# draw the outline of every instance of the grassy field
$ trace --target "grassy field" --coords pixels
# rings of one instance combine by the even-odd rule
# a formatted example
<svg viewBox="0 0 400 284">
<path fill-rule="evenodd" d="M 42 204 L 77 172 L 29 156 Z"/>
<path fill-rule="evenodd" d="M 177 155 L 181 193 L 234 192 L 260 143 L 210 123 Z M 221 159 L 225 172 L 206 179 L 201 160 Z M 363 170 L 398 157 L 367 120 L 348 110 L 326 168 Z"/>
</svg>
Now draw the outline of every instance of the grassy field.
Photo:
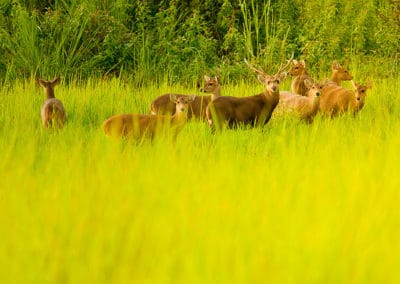
<svg viewBox="0 0 400 284">
<path fill-rule="evenodd" d="M 40 109 L 44 99 L 44 92 L 32 82 L 18 82 L 0 92 L 0 283 L 400 283 L 400 247 L 400 155 L 400 78 L 375 80 L 373 89 L 368 92 L 366 105 L 356 118 L 345 116 L 332 120 L 317 118 L 311 126 L 289 118 L 273 119 L 264 129 L 230 130 L 213 136 L 205 123 L 189 122 L 174 143 L 168 139 L 161 139 L 149 144 L 138 145 L 110 140 L 103 135 L 100 124 L 112 114 L 127 112 L 146 113 L 151 99 L 167 91 L 198 93 L 193 89 L 165 85 L 135 89 L 119 80 L 105 81 L 89 81 L 84 85 L 56 86 L 56 96 L 62 100 L 67 111 L 68 123 L 62 131 L 52 133 L 41 128 Z M 222 93 L 232 95 L 248 95 L 260 92 L 263 86 L 252 84 L 224 85 Z M 289 79 L 280 89 L 289 89 Z"/>
</svg>

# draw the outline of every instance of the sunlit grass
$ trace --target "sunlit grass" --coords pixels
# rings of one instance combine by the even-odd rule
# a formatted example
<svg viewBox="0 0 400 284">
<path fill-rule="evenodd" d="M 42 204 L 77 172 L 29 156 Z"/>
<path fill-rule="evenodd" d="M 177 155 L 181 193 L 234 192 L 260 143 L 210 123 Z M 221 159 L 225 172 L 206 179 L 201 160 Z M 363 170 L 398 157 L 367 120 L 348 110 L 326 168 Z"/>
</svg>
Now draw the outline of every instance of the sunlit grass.
<svg viewBox="0 0 400 284">
<path fill-rule="evenodd" d="M 398 96 L 399 80 L 377 81 L 367 96 L 366 106 L 356 118 L 344 116 L 331 121 L 318 117 L 311 126 L 292 119 L 275 119 L 263 129 L 229 130 L 213 136 L 205 123 L 189 122 L 175 141 L 160 139 L 151 144 L 136 145 L 107 139 L 99 126 L 111 114 L 129 112 L 147 112 L 150 101 L 158 95 L 172 91 L 198 93 L 195 89 L 164 85 L 138 89 L 117 80 L 104 82 L 92 81 L 83 86 L 57 86 L 55 91 L 66 107 L 68 123 L 63 130 L 53 133 L 42 129 L 39 112 L 45 94 L 32 83 L 16 83 L 10 91 L 3 90 L 0 96 L 0 230 L 0 283 L 169 283 L 267 283 L 397 283 L 400 279 L 397 270 L 400 264 L 399 247 L 400 227 L 399 194 L 400 104 Z M 263 86 L 241 84 L 223 87 L 223 95 L 247 95 L 261 91 Z M 282 89 L 290 87 L 287 81 Z"/>
</svg>

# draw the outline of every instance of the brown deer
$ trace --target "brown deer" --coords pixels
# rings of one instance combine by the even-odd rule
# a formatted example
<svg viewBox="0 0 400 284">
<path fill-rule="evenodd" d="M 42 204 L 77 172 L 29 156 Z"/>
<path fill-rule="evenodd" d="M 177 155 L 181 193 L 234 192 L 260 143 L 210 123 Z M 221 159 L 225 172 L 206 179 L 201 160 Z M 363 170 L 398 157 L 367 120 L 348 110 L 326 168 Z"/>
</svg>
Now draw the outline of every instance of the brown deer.
<svg viewBox="0 0 400 284">
<path fill-rule="evenodd" d="M 320 100 L 320 96 L 322 91 L 323 85 L 320 84 L 309 79 L 305 79 L 304 82 L 305 86 L 308 90 L 307 92 L 307 96 L 300 95 L 291 93 L 286 91 L 280 92 L 280 100 L 273 115 L 286 114 L 293 113 L 302 120 L 308 122 L 306 123 L 311 123 L 318 112 Z"/>
<path fill-rule="evenodd" d="M 358 84 L 351 80 L 352 85 L 355 91 L 355 96 L 356 102 L 354 106 L 353 112 L 356 113 L 361 110 L 364 106 L 365 105 L 366 93 L 367 89 L 368 89 L 372 88 L 373 84 L 372 82 L 369 82 L 364 85 Z"/>
<path fill-rule="evenodd" d="M 221 95 L 221 87 L 219 78 L 217 77 L 212 78 L 206 75 L 204 75 L 205 81 L 204 87 L 200 91 L 207 93 L 211 93 L 211 95 L 199 96 L 195 96 L 193 101 L 189 105 L 188 115 L 188 119 L 194 118 L 204 120 L 206 117 L 206 108 L 210 101 L 213 100 Z M 150 114 L 175 114 L 175 105 L 170 99 L 170 94 L 165 94 L 158 97 L 151 102 L 150 109 Z M 188 95 L 176 94 L 176 96 L 181 97 L 188 97 Z"/>
<path fill-rule="evenodd" d="M 206 110 L 207 119 L 210 126 L 213 131 L 220 130 L 224 127 L 231 128 L 240 125 L 263 126 L 269 121 L 272 113 L 279 101 L 279 84 L 285 79 L 287 75 L 283 70 L 289 66 L 293 58 L 293 54 L 291 58 L 286 65 L 280 67 L 276 74 L 272 76 L 268 75 L 260 69 L 256 68 L 245 60 L 246 63 L 250 69 L 258 73 L 258 80 L 265 85 L 265 89 L 263 93 L 247 97 L 221 96 L 210 102 Z"/>
<path fill-rule="evenodd" d="M 331 79 L 330 80 L 326 80 L 325 83 L 330 84 L 336 84 L 337 86 L 341 86 L 342 81 L 348 81 L 353 79 L 353 77 L 346 68 L 345 68 L 339 63 L 336 60 L 332 62 L 331 70 L 332 69 Z"/>
<path fill-rule="evenodd" d="M 194 100 L 194 95 L 188 96 L 177 96 L 171 93 L 170 98 L 175 104 L 176 111 L 174 115 L 153 115 L 149 114 L 145 115 L 137 114 L 123 114 L 112 116 L 105 121 L 102 126 L 104 133 L 108 136 L 116 138 L 141 139 L 146 137 L 152 139 L 163 131 L 172 129 L 174 137 L 175 138 L 181 130 L 186 122 L 189 103 Z"/>
<path fill-rule="evenodd" d="M 320 107 L 320 111 L 324 114 L 332 117 L 348 112 L 355 114 L 362 109 L 365 103 L 366 94 L 366 90 L 372 87 L 372 82 L 365 85 L 361 85 L 357 84 L 352 81 L 354 91 L 339 87 L 330 89 L 329 92 L 325 93 L 325 98 L 323 102 L 321 97 Z"/>
<path fill-rule="evenodd" d="M 37 82 L 45 89 L 46 99 L 42 106 L 41 113 L 42 123 L 45 128 L 61 128 L 64 126 L 66 119 L 66 113 L 63 105 L 60 100 L 55 98 L 54 92 L 54 88 L 60 81 L 60 77 L 55 77 L 52 81 L 48 81 L 41 79 L 37 79 Z"/>
<path fill-rule="evenodd" d="M 325 80 L 324 85 L 321 96 L 320 103 L 320 111 L 323 115 L 327 115 L 333 117 L 344 111 L 348 109 L 348 105 L 352 100 L 355 94 L 351 91 L 340 86 L 342 81 L 348 81 L 353 79 L 353 76 L 349 73 L 347 69 L 341 66 L 337 61 L 333 61 L 332 66 L 332 74 L 330 80 Z"/>
<path fill-rule="evenodd" d="M 290 76 L 295 76 L 293 80 L 291 85 L 291 89 L 292 93 L 304 96 L 307 96 L 308 90 L 306 86 L 304 81 L 307 80 L 312 80 L 308 75 L 308 73 L 306 69 L 306 65 L 304 60 L 299 61 L 295 60 L 293 60 L 293 66 L 289 71 Z"/>
</svg>

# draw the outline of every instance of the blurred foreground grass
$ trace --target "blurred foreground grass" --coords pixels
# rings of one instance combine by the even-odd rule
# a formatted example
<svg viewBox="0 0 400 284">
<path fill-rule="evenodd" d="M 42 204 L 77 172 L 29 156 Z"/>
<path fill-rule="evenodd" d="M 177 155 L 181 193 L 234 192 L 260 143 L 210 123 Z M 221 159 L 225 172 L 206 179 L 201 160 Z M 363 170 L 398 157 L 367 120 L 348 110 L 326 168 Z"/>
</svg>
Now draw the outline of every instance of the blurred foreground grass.
<svg viewBox="0 0 400 284">
<path fill-rule="evenodd" d="M 127 112 L 147 112 L 152 97 L 172 91 L 197 93 L 178 86 L 156 86 L 136 90 L 119 81 L 90 81 L 84 86 L 57 86 L 55 95 L 63 101 L 68 113 L 68 125 L 62 130 L 53 134 L 42 129 L 39 114 L 45 94 L 32 83 L 18 83 L 11 89 L 2 91 L 0 97 L 0 273 L 0 283 L 306 283 L 399 283 L 400 250 L 399 246 L 400 228 L 400 179 L 399 175 L 400 121 L 399 78 L 375 82 L 375 86 L 367 95 L 366 106 L 356 118 L 344 116 L 331 121 L 317 117 L 313 125 L 306 125 L 289 118 L 271 121 L 264 129 L 232 130 L 213 136 L 204 122 L 189 122 L 175 143 L 161 139 L 152 144 L 135 145 L 108 140 L 100 129 L 101 122 L 111 114 Z M 262 86 L 240 84 L 223 87 L 224 95 L 248 95 L 262 91 Z M 281 89 L 290 89 L 288 81 Z"/>
</svg>

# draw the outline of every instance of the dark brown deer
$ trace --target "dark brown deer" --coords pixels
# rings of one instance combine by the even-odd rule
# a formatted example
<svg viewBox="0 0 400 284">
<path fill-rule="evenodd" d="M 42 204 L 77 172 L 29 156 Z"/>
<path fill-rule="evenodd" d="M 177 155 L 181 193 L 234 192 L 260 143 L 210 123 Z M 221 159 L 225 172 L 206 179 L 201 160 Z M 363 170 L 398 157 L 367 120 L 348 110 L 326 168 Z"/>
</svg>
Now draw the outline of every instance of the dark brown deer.
<svg viewBox="0 0 400 284">
<path fill-rule="evenodd" d="M 174 115 L 153 115 L 149 114 L 145 115 L 137 114 L 123 114 L 112 116 L 105 121 L 102 126 L 104 133 L 108 136 L 115 138 L 139 139 L 146 138 L 153 139 L 155 136 L 160 134 L 164 131 L 168 131 L 172 129 L 174 137 L 175 139 L 185 124 L 187 119 L 188 106 L 194 99 L 194 95 L 190 96 L 178 97 L 171 93 L 170 98 L 175 104 L 176 111 Z"/>
<path fill-rule="evenodd" d="M 45 89 L 46 99 L 42 107 L 41 112 L 42 123 L 45 128 L 61 128 L 64 126 L 66 119 L 66 113 L 63 105 L 60 100 L 55 98 L 54 88 L 60 81 L 60 77 L 55 77 L 52 81 L 48 81 L 41 79 L 37 79 L 37 82 Z"/>
<path fill-rule="evenodd" d="M 206 117 L 206 108 L 212 99 L 213 100 L 221 95 L 221 87 L 219 78 L 217 77 L 212 78 L 206 75 L 204 75 L 205 81 L 204 87 L 200 90 L 206 93 L 210 93 L 211 95 L 198 96 L 194 96 L 194 100 L 189 104 L 188 119 L 194 118 L 204 120 Z M 150 114 L 169 114 L 173 115 L 175 112 L 175 105 L 170 99 L 170 94 L 165 94 L 160 96 L 153 100 L 150 106 Z M 188 95 L 176 94 L 177 97 L 188 97 Z"/>
<path fill-rule="evenodd" d="M 213 101 L 207 106 L 206 113 L 208 122 L 213 131 L 216 130 L 220 130 L 225 127 L 231 128 L 240 125 L 261 126 L 265 125 L 270 119 L 272 113 L 279 101 L 279 84 L 285 79 L 287 75 L 284 69 L 288 67 L 293 58 L 293 54 L 288 63 L 280 67 L 276 74 L 272 76 L 267 74 L 260 69 L 256 68 L 245 60 L 246 63 L 250 69 L 258 73 L 258 80 L 265 85 L 265 89 L 263 93 L 247 97 L 220 96 Z"/>
</svg>

